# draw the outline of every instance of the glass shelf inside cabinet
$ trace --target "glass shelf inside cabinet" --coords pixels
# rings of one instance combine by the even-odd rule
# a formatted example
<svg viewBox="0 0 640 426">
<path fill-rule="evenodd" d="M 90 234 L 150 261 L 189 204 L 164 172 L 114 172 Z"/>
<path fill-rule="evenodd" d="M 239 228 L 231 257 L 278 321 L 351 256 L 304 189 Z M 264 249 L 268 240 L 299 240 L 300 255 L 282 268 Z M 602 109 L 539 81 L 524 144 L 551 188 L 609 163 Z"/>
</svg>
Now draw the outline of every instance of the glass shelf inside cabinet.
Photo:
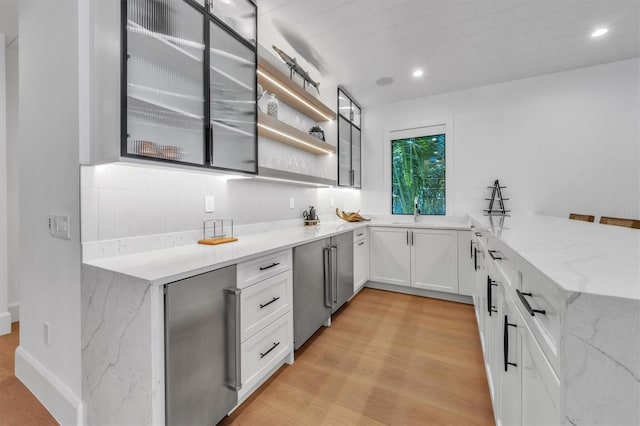
<svg viewBox="0 0 640 426">
<path fill-rule="evenodd" d="M 127 8 L 127 154 L 202 165 L 204 161 L 204 95 L 202 91 L 204 47 L 202 14 L 182 0 L 128 0 Z"/>
</svg>

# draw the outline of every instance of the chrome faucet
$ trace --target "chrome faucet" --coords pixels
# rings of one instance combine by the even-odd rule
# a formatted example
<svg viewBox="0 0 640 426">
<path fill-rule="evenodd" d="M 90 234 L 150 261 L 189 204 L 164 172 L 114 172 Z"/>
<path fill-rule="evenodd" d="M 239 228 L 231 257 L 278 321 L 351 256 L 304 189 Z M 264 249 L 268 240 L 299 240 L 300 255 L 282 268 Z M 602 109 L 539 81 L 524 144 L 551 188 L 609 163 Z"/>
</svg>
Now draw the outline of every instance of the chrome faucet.
<svg viewBox="0 0 640 426">
<path fill-rule="evenodd" d="M 420 213 L 419 209 L 418 208 L 418 196 L 414 197 L 414 223 L 417 222 L 417 218 Z"/>
</svg>

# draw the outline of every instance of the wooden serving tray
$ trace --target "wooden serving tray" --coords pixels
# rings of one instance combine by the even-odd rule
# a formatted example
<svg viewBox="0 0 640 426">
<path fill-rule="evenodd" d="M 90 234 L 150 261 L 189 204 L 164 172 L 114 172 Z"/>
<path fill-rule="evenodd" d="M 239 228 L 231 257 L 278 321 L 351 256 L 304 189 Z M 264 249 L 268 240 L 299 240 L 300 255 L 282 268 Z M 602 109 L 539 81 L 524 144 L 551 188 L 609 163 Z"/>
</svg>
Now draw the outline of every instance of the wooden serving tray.
<svg viewBox="0 0 640 426">
<path fill-rule="evenodd" d="M 215 238 L 199 240 L 197 244 L 210 245 L 215 245 L 222 244 L 230 242 L 233 242 L 238 240 L 238 238 L 232 237 L 227 237 L 223 238 Z"/>
</svg>

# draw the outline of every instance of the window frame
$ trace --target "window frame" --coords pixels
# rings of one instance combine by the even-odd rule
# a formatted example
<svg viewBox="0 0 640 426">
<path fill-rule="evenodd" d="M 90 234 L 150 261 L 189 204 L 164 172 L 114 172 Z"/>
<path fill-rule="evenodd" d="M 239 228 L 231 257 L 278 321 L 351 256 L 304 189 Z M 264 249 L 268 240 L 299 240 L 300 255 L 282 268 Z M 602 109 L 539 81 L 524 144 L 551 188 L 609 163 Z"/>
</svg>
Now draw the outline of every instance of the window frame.
<svg viewBox="0 0 640 426">
<path fill-rule="evenodd" d="M 384 180 L 386 199 L 388 204 L 387 211 L 394 217 L 406 216 L 409 214 L 401 214 L 393 213 L 392 192 L 392 179 L 393 175 L 392 168 L 392 140 L 441 134 L 445 135 L 445 215 L 436 215 L 420 214 L 420 216 L 435 217 L 441 217 L 454 216 L 455 212 L 454 193 L 455 183 L 454 179 L 455 175 L 454 160 L 454 146 L 453 123 L 452 117 L 442 119 L 409 123 L 401 123 L 389 126 L 385 128 L 384 149 L 384 162 L 385 166 L 384 175 Z"/>
</svg>

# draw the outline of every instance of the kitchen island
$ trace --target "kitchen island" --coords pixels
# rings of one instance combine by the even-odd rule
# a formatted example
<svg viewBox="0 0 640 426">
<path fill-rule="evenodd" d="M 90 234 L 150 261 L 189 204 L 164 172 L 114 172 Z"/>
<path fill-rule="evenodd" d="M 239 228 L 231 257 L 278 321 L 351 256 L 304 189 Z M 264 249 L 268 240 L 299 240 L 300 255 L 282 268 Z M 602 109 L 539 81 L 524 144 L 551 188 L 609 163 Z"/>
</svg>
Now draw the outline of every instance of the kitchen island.
<svg viewBox="0 0 640 426">
<path fill-rule="evenodd" d="M 639 394 L 640 287 L 639 272 L 640 235 L 637 231 L 537 216 L 497 226 L 484 219 L 426 221 L 415 224 L 405 220 L 393 221 L 385 218 L 363 223 L 328 222 L 316 227 L 307 228 L 300 226 L 242 236 L 238 242 L 213 247 L 194 244 L 134 254 L 90 260 L 83 263 L 82 316 L 83 398 L 88 424 L 128 423 L 145 424 L 165 424 L 164 361 L 164 288 L 166 284 L 342 233 L 367 227 L 385 227 L 469 230 L 480 231 L 483 247 L 504 251 L 514 262 L 505 261 L 499 268 L 506 281 L 517 283 L 520 277 L 541 276 L 553 284 L 567 304 L 557 314 L 563 331 L 558 339 L 554 327 L 548 334 L 543 327 L 534 328 L 536 340 L 549 341 L 554 345 L 543 345 L 555 374 L 563 381 L 558 396 L 563 422 L 581 424 L 640 419 L 636 402 Z M 601 398 L 603 388 L 610 397 Z M 475 282 L 473 288 L 479 288 L 483 283 Z M 598 404 L 593 403 L 595 396 L 600 398 Z"/>
</svg>

